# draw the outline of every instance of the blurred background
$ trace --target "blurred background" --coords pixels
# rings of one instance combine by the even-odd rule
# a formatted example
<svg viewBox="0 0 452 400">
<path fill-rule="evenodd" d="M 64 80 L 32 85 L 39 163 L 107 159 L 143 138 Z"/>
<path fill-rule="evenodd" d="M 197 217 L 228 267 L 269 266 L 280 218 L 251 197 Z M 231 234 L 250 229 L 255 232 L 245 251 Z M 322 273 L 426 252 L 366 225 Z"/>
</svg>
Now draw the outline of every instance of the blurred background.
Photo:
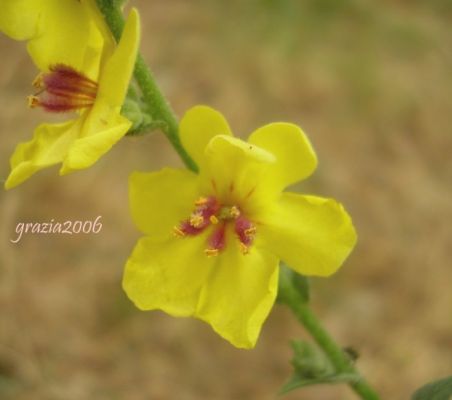
<svg viewBox="0 0 452 400">
<path fill-rule="evenodd" d="M 386 400 L 406 399 L 420 385 L 452 373 L 452 227 L 452 95 L 452 2 L 448 0 L 411 1 L 329 0 L 191 0 L 138 0 L 129 2 L 140 9 L 143 26 L 142 52 L 151 66 L 162 89 L 179 115 L 194 104 L 204 103 L 223 111 L 236 134 L 245 137 L 255 128 L 272 121 L 291 121 L 302 126 L 311 138 L 320 159 L 319 170 L 296 190 L 340 199 L 352 215 L 359 234 L 359 245 L 341 270 L 329 279 L 313 279 L 312 306 L 338 341 L 359 351 L 358 367 Z M 139 235 L 128 214 L 127 177 L 131 171 L 182 165 L 161 133 L 135 138 L 125 138 L 93 168 L 60 178 L 55 167 L 41 172 L 26 183 L 8 192 L 0 191 L 0 399 L 127 400 L 264 400 L 277 398 L 276 392 L 291 374 L 289 339 L 307 337 L 290 313 L 278 305 L 273 309 L 254 351 L 237 350 L 215 334 L 208 325 L 193 319 L 176 319 L 159 312 L 141 312 L 134 308 L 121 289 L 122 268 Z M 37 123 L 54 119 L 38 110 L 28 110 L 25 101 L 36 73 L 22 45 L 1 35 L 0 94 L 0 177 L 3 181 L 9 173 L 8 159 L 18 142 L 28 140 Z M 12 244 L 16 223 L 94 219 L 101 214 L 104 228 L 98 235 L 24 235 L 19 244 Z M 285 399 L 346 400 L 355 398 L 346 386 L 309 388 L 287 395 Z"/>
</svg>

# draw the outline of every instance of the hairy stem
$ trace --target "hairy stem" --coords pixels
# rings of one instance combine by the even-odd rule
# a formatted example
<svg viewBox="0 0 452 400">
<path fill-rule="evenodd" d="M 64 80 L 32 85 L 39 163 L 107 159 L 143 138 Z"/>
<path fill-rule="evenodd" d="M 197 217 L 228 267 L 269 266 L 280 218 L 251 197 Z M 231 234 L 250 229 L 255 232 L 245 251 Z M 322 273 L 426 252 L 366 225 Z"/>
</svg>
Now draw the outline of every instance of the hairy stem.
<svg viewBox="0 0 452 400">
<path fill-rule="evenodd" d="M 182 145 L 179 137 L 178 126 L 178 120 L 168 102 L 159 89 L 150 70 L 141 54 L 138 54 L 134 71 L 134 77 L 143 94 L 143 99 L 153 119 L 157 121 L 163 121 L 162 130 L 186 166 L 196 173 L 198 169 L 195 163 L 188 154 Z M 120 39 L 125 23 L 124 17 L 120 9 L 116 6 L 116 2 L 112 0 L 97 0 L 97 3 L 112 33 L 117 41 Z"/>
</svg>

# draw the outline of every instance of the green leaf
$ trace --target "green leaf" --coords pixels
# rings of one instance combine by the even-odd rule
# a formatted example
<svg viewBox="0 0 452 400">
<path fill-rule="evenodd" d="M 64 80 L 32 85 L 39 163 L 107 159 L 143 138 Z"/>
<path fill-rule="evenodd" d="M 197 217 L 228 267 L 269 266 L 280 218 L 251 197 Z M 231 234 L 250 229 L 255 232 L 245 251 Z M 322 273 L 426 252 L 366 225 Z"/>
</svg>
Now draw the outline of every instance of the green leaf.
<svg viewBox="0 0 452 400">
<path fill-rule="evenodd" d="M 344 373 L 337 372 L 323 351 L 313 344 L 303 341 L 293 341 L 292 344 L 294 355 L 292 362 L 294 369 L 294 373 L 290 380 L 281 388 L 280 393 L 284 394 L 296 389 L 310 385 L 323 384 L 331 384 L 357 382 L 360 378 L 359 374 L 350 372 Z"/>
<path fill-rule="evenodd" d="M 288 301 L 295 296 L 299 297 L 299 301 L 300 300 L 306 303 L 310 301 L 309 282 L 307 277 L 299 274 L 294 271 L 288 267 L 283 263 L 281 263 L 280 268 L 278 299 L 279 302 L 284 302 Z"/>
<path fill-rule="evenodd" d="M 315 377 L 332 374 L 335 371 L 325 354 L 315 345 L 304 341 L 292 341 L 291 344 L 294 352 L 294 356 L 291 362 L 296 373 L 301 376 L 308 377 Z"/>
<path fill-rule="evenodd" d="M 354 373 L 339 373 L 326 376 L 319 378 L 302 378 L 295 375 L 291 378 L 291 380 L 282 387 L 279 394 L 286 394 L 291 391 L 304 387 L 312 385 L 321 384 L 330 384 L 349 383 L 353 383 L 358 381 L 360 377 Z"/>
<path fill-rule="evenodd" d="M 452 376 L 441 379 L 437 381 L 425 385 L 416 391 L 413 395 L 412 400 L 452 400 Z"/>
</svg>

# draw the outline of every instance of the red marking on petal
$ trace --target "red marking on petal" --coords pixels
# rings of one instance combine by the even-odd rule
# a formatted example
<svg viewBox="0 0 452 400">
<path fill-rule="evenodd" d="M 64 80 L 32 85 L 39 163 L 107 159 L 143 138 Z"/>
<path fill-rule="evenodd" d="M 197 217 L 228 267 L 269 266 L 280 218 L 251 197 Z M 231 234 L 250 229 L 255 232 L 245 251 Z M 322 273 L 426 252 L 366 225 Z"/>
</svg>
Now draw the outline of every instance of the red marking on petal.
<svg viewBox="0 0 452 400">
<path fill-rule="evenodd" d="M 254 192 L 256 188 L 257 187 L 254 187 L 246 194 L 245 199 L 248 199 Z"/>
<path fill-rule="evenodd" d="M 217 193 L 217 187 L 216 183 L 214 179 L 212 179 L 211 182 L 212 187 L 215 193 Z"/>
</svg>

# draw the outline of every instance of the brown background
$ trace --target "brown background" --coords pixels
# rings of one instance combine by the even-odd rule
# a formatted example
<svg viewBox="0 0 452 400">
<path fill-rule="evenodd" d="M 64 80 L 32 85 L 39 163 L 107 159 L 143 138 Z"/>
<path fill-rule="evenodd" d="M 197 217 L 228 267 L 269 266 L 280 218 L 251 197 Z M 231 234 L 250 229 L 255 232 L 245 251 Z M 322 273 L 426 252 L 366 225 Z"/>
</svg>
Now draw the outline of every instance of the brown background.
<svg viewBox="0 0 452 400">
<path fill-rule="evenodd" d="M 341 344 L 353 346 L 360 351 L 359 367 L 387 400 L 407 399 L 414 389 L 426 382 L 452 373 L 451 267 L 452 177 L 451 87 L 452 79 L 452 7 L 450 1 L 348 1 L 320 0 L 290 1 L 139 0 L 130 2 L 140 8 L 143 25 L 142 51 L 153 69 L 161 87 L 179 115 L 194 104 L 205 103 L 223 111 L 236 133 L 243 136 L 267 122 L 281 120 L 299 123 L 311 137 L 321 163 L 313 178 L 297 187 L 300 191 L 334 197 L 343 202 L 353 217 L 359 234 L 359 245 L 342 269 L 329 280 L 314 279 L 312 306 Z M 0 399 L 39 399 L 264 400 L 277 398 L 275 393 L 291 373 L 289 339 L 306 337 L 288 311 L 276 305 L 267 322 L 255 351 L 236 350 L 216 335 L 207 325 L 192 319 L 175 319 L 158 312 L 140 313 L 126 298 L 120 286 L 123 265 L 140 234 L 130 222 L 127 199 L 127 177 L 132 170 L 150 170 L 181 163 L 160 132 L 138 138 L 126 138 L 92 168 L 60 179 L 55 168 L 46 170 L 12 191 L 0 193 Z M 0 179 L 5 179 L 9 171 L 8 159 L 18 141 L 29 140 L 36 124 L 56 118 L 26 107 L 25 100 L 36 72 L 23 47 L 2 35 L 0 74 Z M 101 214 L 104 227 L 99 235 L 25 235 L 18 245 L 10 243 L 17 223 L 92 219 Z M 311 388 L 288 395 L 286 399 L 337 400 L 355 398 L 345 386 Z"/>
</svg>

